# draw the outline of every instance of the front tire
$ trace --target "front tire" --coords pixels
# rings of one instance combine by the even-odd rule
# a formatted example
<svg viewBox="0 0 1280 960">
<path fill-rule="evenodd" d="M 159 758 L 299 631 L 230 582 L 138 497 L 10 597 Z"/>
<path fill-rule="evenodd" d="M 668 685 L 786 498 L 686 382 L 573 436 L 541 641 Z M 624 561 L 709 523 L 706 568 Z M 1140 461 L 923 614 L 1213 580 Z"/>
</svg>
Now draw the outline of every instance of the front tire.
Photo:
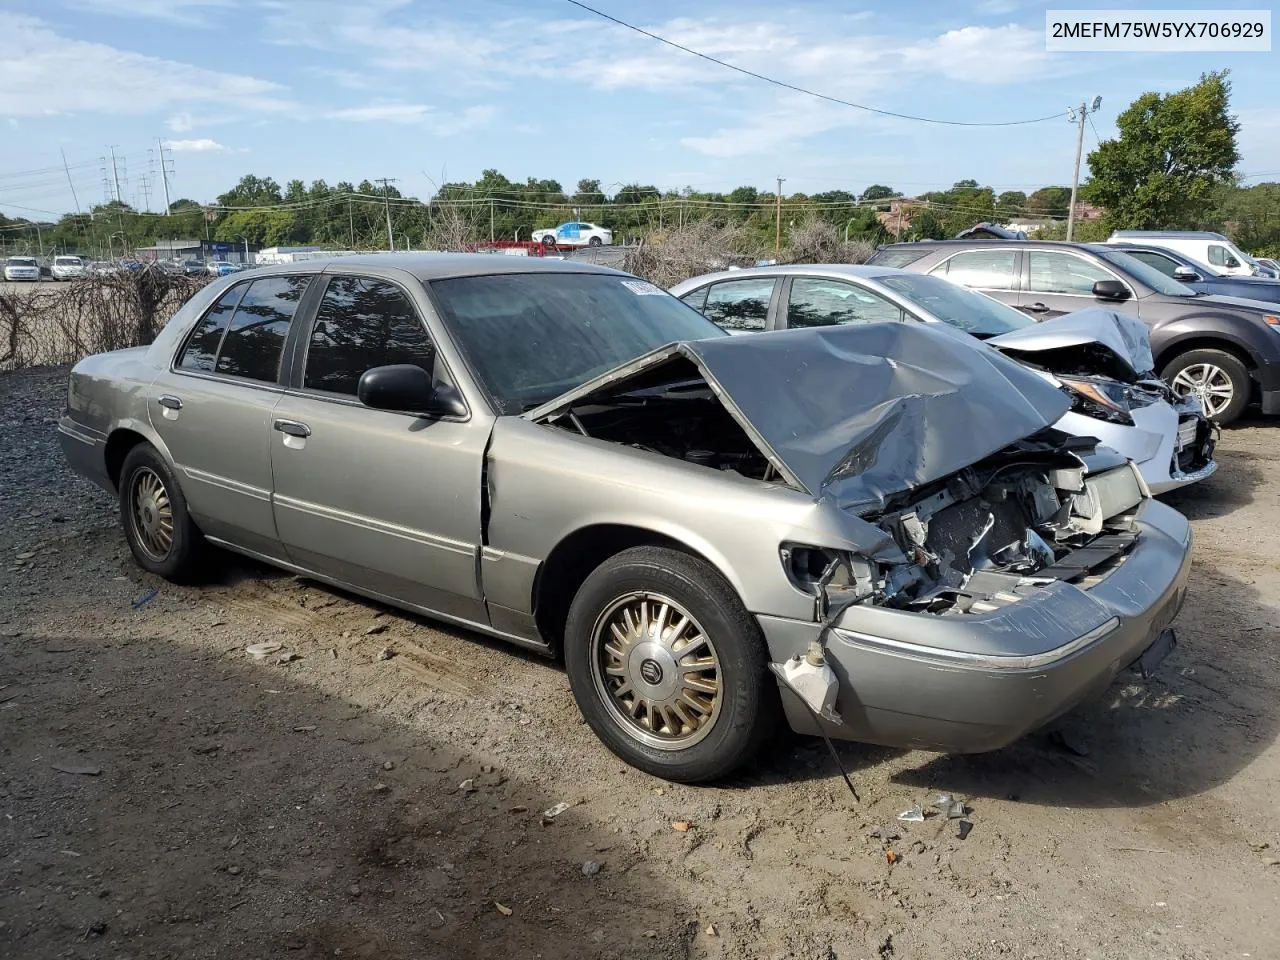
<svg viewBox="0 0 1280 960">
<path fill-rule="evenodd" d="M 1203 348 L 1191 350 L 1175 357 L 1163 370 L 1161 375 L 1179 396 L 1195 395 L 1201 399 L 1206 417 L 1224 426 L 1239 418 L 1249 401 L 1253 382 L 1244 363 L 1232 354 L 1218 349 Z"/>
<path fill-rule="evenodd" d="M 723 576 L 705 561 L 668 548 L 636 547 L 611 557 L 589 575 L 573 600 L 566 623 L 564 652 L 571 689 L 588 724 L 611 751 L 640 770 L 671 781 L 694 783 L 722 778 L 749 760 L 777 724 L 780 706 L 760 628 Z"/>
<path fill-rule="evenodd" d="M 191 582 L 199 572 L 206 547 L 203 537 L 190 517 L 184 496 L 171 469 L 161 455 L 148 443 L 139 443 L 126 456 L 120 473 L 119 496 L 121 520 L 127 541 L 138 564 L 150 572 L 174 582 Z"/>
</svg>

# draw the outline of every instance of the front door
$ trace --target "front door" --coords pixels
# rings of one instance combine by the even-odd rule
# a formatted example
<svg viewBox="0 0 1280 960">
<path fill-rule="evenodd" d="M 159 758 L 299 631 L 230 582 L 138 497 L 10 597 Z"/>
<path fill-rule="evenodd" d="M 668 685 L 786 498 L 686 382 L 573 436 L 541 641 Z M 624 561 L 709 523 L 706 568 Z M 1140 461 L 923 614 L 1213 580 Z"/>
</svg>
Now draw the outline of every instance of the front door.
<svg viewBox="0 0 1280 960">
<path fill-rule="evenodd" d="M 410 363 L 432 372 L 438 381 L 449 379 L 426 326 L 407 291 L 385 280 L 354 276 L 330 276 L 310 330 L 298 332 L 307 338 L 301 377 L 275 407 L 270 431 L 276 525 L 290 560 L 298 566 L 371 592 L 465 621 L 488 623 L 477 573 L 481 528 L 482 464 L 489 431 L 485 418 L 435 418 L 366 408 L 355 398 L 360 375 L 374 366 Z"/>
<path fill-rule="evenodd" d="M 283 346 L 294 314 L 312 277 L 271 276 L 231 286 L 196 325 L 170 367 L 151 384 L 148 402 L 150 421 L 170 453 L 192 516 L 205 534 L 271 557 L 281 557 L 270 500 L 272 484 L 270 454 L 272 412 L 282 393 L 279 376 Z"/>
<path fill-rule="evenodd" d="M 1028 267 L 1026 288 L 1020 296 L 1018 307 L 1032 317 L 1041 320 L 1088 308 L 1101 306 L 1107 309 L 1137 315 L 1138 308 L 1130 287 L 1131 296 L 1125 301 L 1100 300 L 1093 295 L 1093 285 L 1099 281 L 1123 280 L 1117 275 L 1079 254 L 1066 252 L 1033 249 L 1026 252 Z"/>
</svg>

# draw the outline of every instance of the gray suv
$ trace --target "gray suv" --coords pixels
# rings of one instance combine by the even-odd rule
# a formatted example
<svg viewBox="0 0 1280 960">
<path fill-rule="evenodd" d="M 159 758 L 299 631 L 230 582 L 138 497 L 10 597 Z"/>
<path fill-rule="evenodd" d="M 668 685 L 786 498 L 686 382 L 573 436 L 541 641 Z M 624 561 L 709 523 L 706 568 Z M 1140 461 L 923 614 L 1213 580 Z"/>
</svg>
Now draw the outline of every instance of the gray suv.
<svg viewBox="0 0 1280 960">
<path fill-rule="evenodd" d="M 1113 246 L 1042 241 L 936 241 L 884 246 L 868 262 L 934 275 L 980 290 L 1040 320 L 1098 305 L 1136 315 L 1148 325 L 1158 371 L 1180 395 L 1198 395 L 1207 414 L 1222 425 L 1237 419 L 1250 402 L 1258 402 L 1264 414 L 1280 414 L 1280 306 L 1251 300 L 1200 294 Z"/>
</svg>

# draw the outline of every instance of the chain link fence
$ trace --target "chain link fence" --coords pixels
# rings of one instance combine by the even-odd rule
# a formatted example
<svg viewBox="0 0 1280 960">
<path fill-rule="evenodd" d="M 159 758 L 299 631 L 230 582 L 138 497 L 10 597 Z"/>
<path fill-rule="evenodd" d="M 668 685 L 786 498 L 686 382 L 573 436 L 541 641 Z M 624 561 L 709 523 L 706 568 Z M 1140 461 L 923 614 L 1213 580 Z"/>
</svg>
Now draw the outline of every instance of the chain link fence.
<svg viewBox="0 0 1280 960">
<path fill-rule="evenodd" d="M 0 371 L 40 365 L 73 363 L 87 355 L 150 343 L 172 315 L 213 277 L 173 275 L 151 265 L 135 272 L 87 276 L 60 283 L 5 284 L 0 290 Z"/>
</svg>

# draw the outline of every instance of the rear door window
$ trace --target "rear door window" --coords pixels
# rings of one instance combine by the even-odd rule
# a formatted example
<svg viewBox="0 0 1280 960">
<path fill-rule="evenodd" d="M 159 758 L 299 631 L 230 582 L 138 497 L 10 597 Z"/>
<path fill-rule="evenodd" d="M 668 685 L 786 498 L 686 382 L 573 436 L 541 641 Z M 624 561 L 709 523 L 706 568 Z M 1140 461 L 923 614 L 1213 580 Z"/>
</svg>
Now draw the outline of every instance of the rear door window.
<svg viewBox="0 0 1280 960">
<path fill-rule="evenodd" d="M 903 310 L 878 294 L 848 282 L 818 278 L 793 278 L 787 308 L 787 328 L 799 328 L 851 324 L 861 324 L 886 321 L 895 322 L 903 319 Z"/>
<path fill-rule="evenodd" d="M 252 281 L 230 320 L 218 354 L 215 372 L 270 383 L 277 381 L 283 348 L 291 321 L 310 282 L 310 277 L 273 276 Z"/>
<path fill-rule="evenodd" d="M 204 372 L 213 372 L 219 347 L 229 319 L 247 288 L 248 284 L 240 284 L 231 287 L 224 293 L 196 326 L 189 338 L 178 364 L 179 369 Z"/>
<path fill-rule="evenodd" d="M 1016 288 L 1017 250 L 996 250 L 962 251 L 931 272 L 961 285 L 979 289 L 1008 291 Z"/>
<path fill-rule="evenodd" d="M 763 331 L 766 326 L 769 305 L 775 283 L 774 278 L 750 278 L 746 279 L 721 282 L 711 286 L 702 311 L 706 317 L 725 330 L 747 331 Z"/>
<path fill-rule="evenodd" d="M 434 373 L 436 349 L 419 315 L 402 290 L 391 283 L 360 277 L 336 277 L 331 279 L 319 307 L 310 337 L 305 367 L 304 388 L 355 397 L 359 381 L 364 372 L 375 367 L 396 364 L 412 364 Z"/>
</svg>

